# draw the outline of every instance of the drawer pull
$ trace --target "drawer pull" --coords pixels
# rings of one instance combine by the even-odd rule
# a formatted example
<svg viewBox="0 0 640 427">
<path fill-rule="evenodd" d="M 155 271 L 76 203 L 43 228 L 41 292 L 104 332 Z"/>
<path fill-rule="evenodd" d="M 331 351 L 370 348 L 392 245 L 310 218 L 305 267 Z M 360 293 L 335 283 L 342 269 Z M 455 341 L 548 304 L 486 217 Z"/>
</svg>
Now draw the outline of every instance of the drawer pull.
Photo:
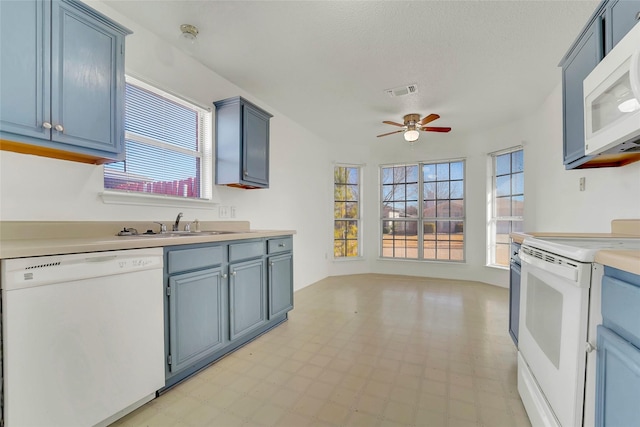
<svg viewBox="0 0 640 427">
<path fill-rule="evenodd" d="M 287 245 L 285 243 L 282 243 L 278 244 L 278 247 L 284 247 Z"/>
<path fill-rule="evenodd" d="M 51 123 L 47 122 L 43 122 L 42 127 L 46 129 L 51 129 L 52 127 Z"/>
</svg>

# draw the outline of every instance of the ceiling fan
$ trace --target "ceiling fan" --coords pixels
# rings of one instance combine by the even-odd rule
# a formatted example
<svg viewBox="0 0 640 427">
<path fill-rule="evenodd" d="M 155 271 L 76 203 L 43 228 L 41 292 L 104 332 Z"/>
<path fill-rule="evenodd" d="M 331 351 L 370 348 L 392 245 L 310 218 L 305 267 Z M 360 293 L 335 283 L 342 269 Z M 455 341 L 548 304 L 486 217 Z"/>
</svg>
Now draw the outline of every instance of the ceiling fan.
<svg viewBox="0 0 640 427">
<path fill-rule="evenodd" d="M 404 116 L 404 124 L 391 121 L 383 121 L 383 123 L 395 126 L 402 127 L 402 129 L 379 135 L 377 136 L 380 137 L 402 132 L 404 132 L 404 137 L 406 141 L 413 142 L 417 140 L 419 136 L 419 131 L 443 132 L 445 133 L 450 131 L 451 127 L 435 127 L 425 126 L 429 123 L 441 117 L 437 114 L 430 114 L 421 120 L 419 114 L 408 114 Z"/>
</svg>

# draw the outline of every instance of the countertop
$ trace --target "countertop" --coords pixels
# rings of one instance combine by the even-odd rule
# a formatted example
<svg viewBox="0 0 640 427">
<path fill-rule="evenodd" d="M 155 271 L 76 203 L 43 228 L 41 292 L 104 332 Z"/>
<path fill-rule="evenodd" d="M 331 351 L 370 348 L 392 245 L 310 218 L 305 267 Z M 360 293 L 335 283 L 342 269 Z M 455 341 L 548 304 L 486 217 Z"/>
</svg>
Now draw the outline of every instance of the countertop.
<svg viewBox="0 0 640 427">
<path fill-rule="evenodd" d="M 595 257 L 595 262 L 608 266 L 639 275 L 640 275 L 640 251 L 636 250 L 600 250 Z"/>
<path fill-rule="evenodd" d="M 0 259 L 75 253 L 80 253 L 168 246 L 261 238 L 296 234 L 295 230 L 250 230 L 248 222 L 240 221 L 201 222 L 201 231 L 224 231 L 232 233 L 211 235 L 194 232 L 188 235 L 172 236 L 163 236 L 159 235 L 117 236 L 117 232 L 126 226 L 136 228 L 142 232 L 159 226 L 145 222 L 40 222 L 36 223 L 20 222 L 0 222 Z"/>
<path fill-rule="evenodd" d="M 640 226 L 640 220 L 612 220 L 611 233 L 573 233 L 551 232 L 538 232 L 510 233 L 510 236 L 513 241 L 521 244 L 526 237 L 556 237 L 579 238 L 640 238 L 639 228 Z M 640 275 L 640 251 L 636 250 L 602 250 L 596 253 L 595 262 L 635 274 Z"/>
</svg>

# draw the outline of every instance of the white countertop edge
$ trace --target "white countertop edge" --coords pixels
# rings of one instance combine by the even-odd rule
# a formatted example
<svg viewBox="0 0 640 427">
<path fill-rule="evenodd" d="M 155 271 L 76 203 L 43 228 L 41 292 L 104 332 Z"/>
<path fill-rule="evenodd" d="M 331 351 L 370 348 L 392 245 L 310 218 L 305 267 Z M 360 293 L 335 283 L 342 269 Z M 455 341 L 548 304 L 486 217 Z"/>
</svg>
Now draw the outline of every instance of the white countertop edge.
<svg viewBox="0 0 640 427">
<path fill-rule="evenodd" d="M 134 249 L 182 245 L 202 243 L 209 243 L 293 235 L 297 232 L 293 230 L 253 230 L 226 234 L 212 235 L 168 237 L 121 236 L 111 236 L 87 238 L 36 239 L 20 240 L 0 240 L 0 259 L 16 258 L 64 254 L 96 252 L 127 249 Z"/>
</svg>

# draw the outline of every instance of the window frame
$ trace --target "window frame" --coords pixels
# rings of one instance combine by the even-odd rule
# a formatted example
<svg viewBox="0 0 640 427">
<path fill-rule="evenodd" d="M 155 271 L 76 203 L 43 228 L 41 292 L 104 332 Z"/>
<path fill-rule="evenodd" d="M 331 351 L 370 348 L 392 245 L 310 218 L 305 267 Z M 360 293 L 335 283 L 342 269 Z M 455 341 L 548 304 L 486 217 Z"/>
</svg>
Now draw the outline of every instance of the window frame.
<svg viewBox="0 0 640 427">
<path fill-rule="evenodd" d="M 379 190 L 378 194 L 379 200 L 379 259 L 383 260 L 440 263 L 438 262 L 462 264 L 466 263 L 467 236 L 466 229 L 466 190 L 467 162 L 465 158 L 455 158 L 439 160 L 384 164 L 379 165 Z M 390 184 L 384 184 L 384 174 L 383 169 L 394 167 L 407 167 L 410 166 L 417 166 L 417 181 L 404 182 L 408 185 L 417 185 L 417 216 L 407 219 L 393 219 L 393 221 L 410 222 L 416 223 L 417 257 L 384 256 L 384 233 L 385 221 L 389 221 L 389 217 L 384 216 L 385 203 L 384 198 L 384 186 Z M 437 245 L 434 254 L 435 258 L 425 258 L 424 246 L 425 242 L 425 222 L 462 222 L 463 226 L 462 237 L 462 259 L 452 259 L 449 251 L 449 259 L 437 258 Z M 449 182 L 462 181 L 462 216 L 455 217 L 449 216 L 424 216 L 425 196 L 424 192 L 425 182 Z M 424 181 L 424 166 L 431 165 L 449 164 L 449 173 L 453 163 L 462 163 L 462 179 L 451 179 L 436 181 Z M 457 198 L 453 199 L 449 190 L 449 199 L 437 198 L 432 200 L 448 200 L 450 206 L 451 200 L 461 200 Z M 404 201 L 408 200 L 405 195 Z M 436 242 L 438 241 L 436 232 Z M 449 238 L 448 242 L 453 241 Z M 393 247 L 395 252 L 395 243 Z"/>
<path fill-rule="evenodd" d="M 525 190 L 524 175 L 525 171 L 524 164 L 524 159 L 525 151 L 522 145 L 516 146 L 494 152 L 488 154 L 488 174 L 489 180 L 488 185 L 487 216 L 487 243 L 486 266 L 501 269 L 509 269 L 510 239 L 505 242 L 498 242 L 498 233 L 497 224 L 501 221 L 509 221 L 509 233 L 523 231 L 524 217 Z M 522 174 L 522 193 L 513 192 L 513 188 L 511 185 L 508 197 L 522 197 L 522 216 L 512 215 L 498 215 L 497 176 L 498 178 L 497 163 L 498 157 L 507 154 L 512 155 L 522 150 L 522 170 L 514 172 L 512 161 L 510 158 L 510 169 L 509 174 L 501 174 L 500 177 L 509 176 L 511 181 L 511 177 L 515 174 Z M 507 257 L 506 264 L 498 264 L 498 255 L 499 247 L 502 247 Z M 519 223 L 520 227 L 514 230 L 514 223 Z"/>
<path fill-rule="evenodd" d="M 124 131 L 124 139 L 133 141 L 147 145 L 151 147 L 168 148 L 173 152 L 186 154 L 200 159 L 200 183 L 200 197 L 177 196 L 173 195 L 108 188 L 104 186 L 104 179 L 107 172 L 103 166 L 103 192 L 99 193 L 104 203 L 144 205 L 155 206 L 187 206 L 196 208 L 209 209 L 213 204 L 218 202 L 214 189 L 213 180 L 214 159 L 213 150 L 213 109 L 189 98 L 170 92 L 154 83 L 150 83 L 130 74 L 125 74 L 125 85 L 130 84 L 165 99 L 198 111 L 198 127 L 197 134 L 202 143 L 198 150 L 191 150 L 160 141 L 128 131 Z M 126 100 L 125 102 L 125 115 L 126 113 Z"/>
<path fill-rule="evenodd" d="M 363 177 L 364 165 L 360 164 L 346 163 L 333 163 L 333 203 L 334 207 L 333 222 L 333 229 L 334 235 L 332 241 L 333 261 L 349 261 L 363 258 L 363 247 L 362 238 L 363 222 L 362 217 L 363 195 L 362 187 Z M 336 210 L 335 206 L 337 202 L 346 202 L 348 201 L 336 200 L 335 194 L 335 185 L 355 185 L 346 183 L 336 183 L 336 168 L 353 168 L 358 170 L 358 176 L 357 183 L 358 191 L 357 210 L 357 218 L 352 218 L 344 217 L 336 218 L 335 214 Z M 342 256 L 336 256 L 336 240 L 344 240 L 346 246 L 347 241 L 352 239 L 336 239 L 335 234 L 335 229 L 336 221 L 356 221 L 357 233 L 357 256 L 351 256 L 346 255 Z"/>
</svg>

